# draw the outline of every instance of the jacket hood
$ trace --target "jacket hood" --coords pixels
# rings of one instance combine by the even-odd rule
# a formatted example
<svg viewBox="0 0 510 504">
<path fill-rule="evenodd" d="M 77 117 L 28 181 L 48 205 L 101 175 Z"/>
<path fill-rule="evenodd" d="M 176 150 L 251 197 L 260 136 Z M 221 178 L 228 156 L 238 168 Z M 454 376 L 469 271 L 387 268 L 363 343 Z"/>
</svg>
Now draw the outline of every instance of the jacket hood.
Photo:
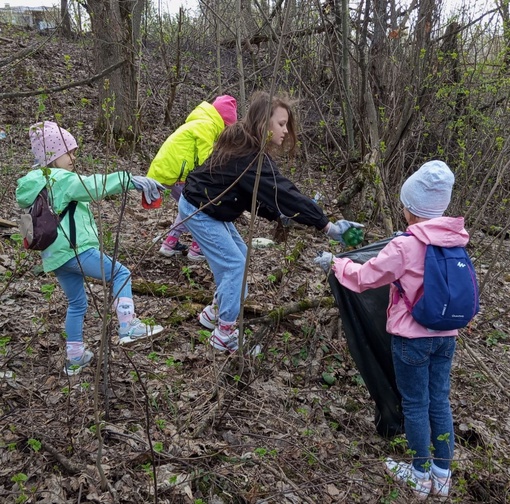
<svg viewBox="0 0 510 504">
<path fill-rule="evenodd" d="M 185 121 L 185 123 L 198 120 L 202 120 L 205 118 L 211 118 L 221 128 L 220 132 L 224 127 L 224 122 L 222 118 L 219 113 L 213 105 L 205 101 L 196 106 L 188 116 Z"/>
<path fill-rule="evenodd" d="M 469 241 L 469 235 L 464 226 L 464 217 L 438 217 L 409 226 L 406 231 L 410 233 L 423 243 L 445 247 L 466 246 Z"/>
<path fill-rule="evenodd" d="M 48 179 L 43 173 L 43 169 L 39 168 L 33 170 L 23 177 L 18 180 L 16 192 L 16 198 L 20 207 L 23 208 L 27 208 L 31 206 L 39 193 L 46 185 L 51 175 L 48 175 Z M 49 169 L 45 168 L 46 172 Z"/>
</svg>

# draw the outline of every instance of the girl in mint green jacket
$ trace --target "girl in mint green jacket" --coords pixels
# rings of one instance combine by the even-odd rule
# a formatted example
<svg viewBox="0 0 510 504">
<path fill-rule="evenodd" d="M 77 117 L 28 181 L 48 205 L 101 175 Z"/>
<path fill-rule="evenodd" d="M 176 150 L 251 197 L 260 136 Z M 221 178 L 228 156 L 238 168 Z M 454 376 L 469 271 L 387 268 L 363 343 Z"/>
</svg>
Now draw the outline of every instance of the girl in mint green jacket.
<svg viewBox="0 0 510 504">
<path fill-rule="evenodd" d="M 202 165 L 209 156 L 218 137 L 225 127 L 234 124 L 237 120 L 237 104 L 234 97 L 227 95 L 217 97 L 211 104 L 205 101 L 201 103 L 190 113 L 185 122 L 166 139 L 151 164 L 147 176 L 161 183 L 171 190 L 171 196 L 177 202 L 179 201 L 188 173 L 198 166 Z M 160 254 L 169 257 L 182 254 L 188 248 L 179 242 L 180 235 L 188 229 L 178 215 L 159 251 Z M 206 259 L 194 239 L 187 255 L 188 259 L 197 261 Z"/>
<path fill-rule="evenodd" d="M 103 279 L 113 283 L 114 304 L 119 322 L 119 343 L 124 344 L 163 332 L 163 327 L 158 325 L 148 326 L 135 317 L 131 286 L 131 275 L 128 269 L 99 250 L 99 237 L 93 214 L 88 203 L 128 190 L 136 189 L 143 191 L 148 202 L 158 198 L 161 185 L 147 177 L 132 176 L 127 172 L 117 172 L 105 175 L 82 176 L 74 172 L 76 140 L 70 133 L 53 122 L 46 121 L 30 127 L 31 146 L 38 167 L 17 181 L 16 199 L 21 208 L 30 208 L 41 190 L 46 186 L 53 211 L 59 214 L 73 201 L 78 202 L 73 216 L 67 211 L 60 224 L 57 239 L 41 253 L 44 271 L 53 271 L 69 302 L 65 324 L 67 357 L 64 370 L 70 375 L 77 374 L 92 361 L 93 353 L 85 348 L 83 340 L 83 324 L 88 305 L 84 277 Z M 76 231 L 76 242 L 74 248 L 70 242 L 70 219 L 74 219 Z"/>
</svg>

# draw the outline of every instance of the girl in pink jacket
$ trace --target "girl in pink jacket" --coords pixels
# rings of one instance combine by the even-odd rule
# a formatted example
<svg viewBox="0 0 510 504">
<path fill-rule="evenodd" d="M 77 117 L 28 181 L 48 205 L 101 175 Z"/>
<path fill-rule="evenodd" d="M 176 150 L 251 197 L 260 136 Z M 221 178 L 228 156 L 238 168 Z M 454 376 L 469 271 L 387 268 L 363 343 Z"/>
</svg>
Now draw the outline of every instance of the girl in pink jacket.
<svg viewBox="0 0 510 504">
<path fill-rule="evenodd" d="M 362 264 L 355 263 L 349 258 L 334 258 L 328 253 L 315 260 L 323 266 L 327 260 L 333 261 L 332 269 L 340 284 L 356 292 L 390 284 L 390 298 L 387 310 L 387 332 L 392 335 L 392 353 L 397 385 L 402 397 L 402 406 L 408 448 L 413 455 L 412 463 L 396 462 L 389 457 L 385 462 L 385 469 L 394 480 L 409 485 L 421 501 L 431 493 L 447 497 L 451 484 L 450 466 L 454 451 L 453 419 L 449 399 L 451 366 L 456 343 L 457 330 L 435 331 L 426 328 L 415 321 L 392 282 L 399 280 L 412 306 L 423 293 L 423 280 L 426 245 L 431 244 L 446 247 L 465 246 L 470 238 L 464 227 L 464 218 L 442 217 L 450 202 L 455 176 L 443 161 L 429 161 L 403 183 L 400 196 L 410 235 L 397 236 L 386 245 L 377 256 Z"/>
</svg>

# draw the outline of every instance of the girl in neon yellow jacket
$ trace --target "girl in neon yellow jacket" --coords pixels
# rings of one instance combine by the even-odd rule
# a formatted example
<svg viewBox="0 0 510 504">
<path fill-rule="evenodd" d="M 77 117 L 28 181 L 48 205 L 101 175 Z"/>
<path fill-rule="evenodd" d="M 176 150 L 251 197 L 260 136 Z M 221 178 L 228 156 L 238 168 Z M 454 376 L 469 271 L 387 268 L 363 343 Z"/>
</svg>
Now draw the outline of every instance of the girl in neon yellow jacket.
<svg viewBox="0 0 510 504">
<path fill-rule="evenodd" d="M 66 360 L 64 371 L 69 375 L 75 375 L 92 362 L 94 353 L 85 348 L 83 337 L 83 324 L 88 305 L 84 277 L 92 277 L 113 284 L 114 306 L 119 323 L 118 332 L 119 344 L 128 344 L 143 338 L 157 334 L 165 329 L 159 325 L 146 325 L 135 316 L 131 285 L 131 273 L 127 268 L 101 251 L 97 228 L 89 203 L 128 190 L 136 189 L 143 192 L 147 202 L 159 198 L 159 190 L 164 188 L 155 181 L 141 176 L 132 176 L 125 171 L 87 176 L 82 176 L 75 172 L 75 153 L 78 147 L 76 140 L 69 132 L 53 122 L 47 121 L 30 126 L 29 134 L 37 167 L 18 180 L 16 194 L 18 205 L 22 208 L 30 208 L 41 190 L 46 187 L 52 209 L 59 215 L 72 202 L 77 202 L 74 211 L 67 211 L 60 223 L 56 240 L 41 252 L 44 272 L 53 271 L 68 300 L 68 305 L 65 324 L 66 342 Z M 73 226 L 77 235 L 71 239 Z"/>
<path fill-rule="evenodd" d="M 223 95 L 216 98 L 212 104 L 204 101 L 197 106 L 189 115 L 184 124 L 172 133 L 162 145 L 150 166 L 147 176 L 170 188 L 173 199 L 178 203 L 188 173 L 198 166 L 202 165 L 211 153 L 216 140 L 225 127 L 234 124 L 237 120 L 237 105 L 234 97 L 227 95 Z M 179 242 L 180 235 L 188 229 L 178 215 L 159 251 L 161 255 L 168 257 L 181 254 L 186 251 L 187 247 Z M 191 260 L 203 260 L 204 256 L 194 239 L 186 257 Z"/>
</svg>

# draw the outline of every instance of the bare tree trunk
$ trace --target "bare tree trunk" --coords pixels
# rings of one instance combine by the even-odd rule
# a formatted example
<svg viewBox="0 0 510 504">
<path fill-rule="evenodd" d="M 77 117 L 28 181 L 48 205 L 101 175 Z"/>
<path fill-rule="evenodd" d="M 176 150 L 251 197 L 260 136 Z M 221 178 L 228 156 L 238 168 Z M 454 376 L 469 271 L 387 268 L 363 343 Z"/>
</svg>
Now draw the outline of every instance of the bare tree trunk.
<svg viewBox="0 0 510 504">
<path fill-rule="evenodd" d="M 342 0 L 341 22 L 342 30 L 342 74 L 344 85 L 344 90 L 346 98 L 345 112 L 346 128 L 348 143 L 350 154 L 354 152 L 355 147 L 354 140 L 353 115 L 352 107 L 353 101 L 351 82 L 351 73 L 349 57 L 349 44 L 348 35 L 350 31 L 349 4 L 348 0 Z"/>
<path fill-rule="evenodd" d="M 88 0 L 95 47 L 95 64 L 98 72 L 119 61 L 124 61 L 123 65 L 108 78 L 103 79 L 99 88 L 100 112 L 96 125 L 96 133 L 101 134 L 106 134 L 106 142 L 121 140 L 130 143 L 138 137 L 140 121 L 138 102 L 138 85 L 137 76 L 140 22 L 144 4 L 144 0 L 135 1 L 131 0 Z"/>
<path fill-rule="evenodd" d="M 61 0 L 60 4 L 61 18 L 61 26 L 60 28 L 62 36 L 68 39 L 70 39 L 72 36 L 71 24 L 69 11 L 68 6 L 68 0 Z"/>
<path fill-rule="evenodd" d="M 222 88 L 221 69 L 221 35 L 220 24 L 218 19 L 215 15 L 214 20 L 215 33 L 216 43 L 216 57 L 217 73 L 218 85 L 217 83 L 218 89 L 218 96 L 223 94 Z M 216 12 L 219 12 L 220 0 L 216 0 L 215 6 Z"/>
<path fill-rule="evenodd" d="M 165 65 L 168 78 L 170 83 L 169 88 L 169 94 L 165 110 L 164 123 L 167 127 L 172 124 L 171 113 L 177 92 L 177 88 L 181 78 L 181 36 L 184 19 L 184 14 L 182 6 L 179 10 L 178 25 L 176 47 L 175 62 L 174 66 L 170 64 L 169 57 L 166 49 L 167 45 L 164 39 L 163 28 L 160 24 L 160 42 L 162 57 Z"/>
<path fill-rule="evenodd" d="M 239 75 L 239 88 L 240 108 L 241 116 L 244 116 L 246 111 L 246 101 L 245 80 L 243 60 L 242 40 L 241 9 L 242 4 L 242 0 L 237 0 L 236 5 L 236 49 L 237 63 Z"/>
</svg>

